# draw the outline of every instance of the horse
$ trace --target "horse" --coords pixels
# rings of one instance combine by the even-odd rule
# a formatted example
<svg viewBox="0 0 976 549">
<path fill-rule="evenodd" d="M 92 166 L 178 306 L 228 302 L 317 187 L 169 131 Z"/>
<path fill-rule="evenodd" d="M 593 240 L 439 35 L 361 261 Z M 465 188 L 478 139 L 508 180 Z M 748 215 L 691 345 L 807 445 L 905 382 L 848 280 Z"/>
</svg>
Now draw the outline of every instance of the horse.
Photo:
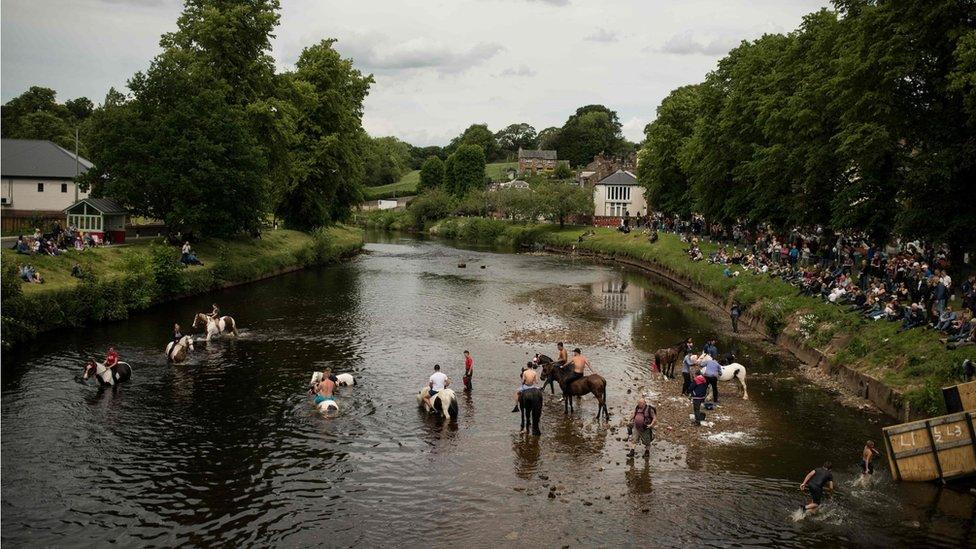
<svg viewBox="0 0 976 549">
<path fill-rule="evenodd" d="M 720 381 L 730 381 L 734 379 L 738 380 L 743 390 L 743 400 L 748 400 L 748 395 L 747 391 L 746 378 L 747 372 L 745 367 L 739 363 L 734 362 L 735 357 L 732 353 L 725 355 L 724 359 L 731 361 L 727 364 L 723 364 L 721 370 L 721 374 L 718 379 Z M 707 354 L 699 358 L 701 362 L 712 358 Z"/>
<path fill-rule="evenodd" d="M 674 373 L 675 363 L 679 360 L 683 359 L 685 355 L 692 350 L 692 344 L 688 339 L 666 348 L 658 349 L 654 354 L 654 363 L 661 372 L 665 379 L 670 379 L 674 377 Z"/>
<path fill-rule="evenodd" d="M 542 366 L 548 363 L 553 363 L 552 359 L 546 355 L 542 354 L 536 354 L 534 360 L 527 362 L 527 367 Z M 542 388 L 543 394 L 545 389 L 548 385 L 551 391 L 551 394 L 554 394 L 554 378 L 550 377 L 544 381 Z"/>
<path fill-rule="evenodd" d="M 186 360 L 189 351 L 194 351 L 193 340 L 190 336 L 184 336 L 175 342 L 168 343 L 165 350 L 168 360 L 174 363 L 180 363 Z"/>
<path fill-rule="evenodd" d="M 567 395 L 564 401 L 564 413 L 569 414 L 573 412 L 573 396 L 581 396 L 592 392 L 598 401 L 598 412 L 595 419 L 599 420 L 602 412 L 607 420 L 609 420 L 609 413 L 606 406 L 606 380 L 598 374 L 591 374 L 575 381 L 567 388 L 564 381 L 570 373 L 568 369 L 557 367 L 555 362 L 550 362 L 543 365 L 542 376 L 544 380 L 553 377 Z"/>
<path fill-rule="evenodd" d="M 533 436 L 541 436 L 541 432 L 539 426 L 539 421 L 541 416 L 543 403 L 543 391 L 537 388 L 533 388 L 521 391 L 519 398 L 521 421 L 520 432 L 527 432 L 531 430 Z"/>
<path fill-rule="evenodd" d="M 114 387 L 118 384 L 129 380 L 132 374 L 132 368 L 128 363 L 119 361 L 114 368 L 110 368 L 101 363 L 94 360 L 89 360 L 85 365 L 82 378 L 86 381 L 91 377 L 95 377 L 98 380 L 101 387 Z"/>
<path fill-rule="evenodd" d="M 335 377 L 334 381 L 337 386 L 355 386 L 356 382 L 353 376 L 347 373 L 344 373 L 333 376 Z M 310 381 L 310 387 L 315 387 L 313 386 L 322 381 L 323 377 L 323 372 L 314 372 Z"/>
<path fill-rule="evenodd" d="M 220 335 L 224 333 L 229 332 L 236 336 L 238 335 L 235 320 L 229 316 L 223 316 L 215 319 L 204 313 L 198 313 L 194 318 L 192 325 L 193 329 L 199 326 L 205 326 L 206 330 L 206 341 L 209 342 L 212 337 Z"/>
<path fill-rule="evenodd" d="M 418 404 L 423 407 L 427 413 L 435 412 L 439 416 L 443 418 L 449 418 L 452 420 L 456 420 L 458 416 L 458 408 L 457 397 L 455 393 L 452 389 L 446 388 L 439 391 L 431 397 L 429 406 L 423 399 L 424 395 L 428 393 L 429 387 L 423 386 L 417 396 Z M 447 412 L 445 415 L 445 408 Z"/>
</svg>

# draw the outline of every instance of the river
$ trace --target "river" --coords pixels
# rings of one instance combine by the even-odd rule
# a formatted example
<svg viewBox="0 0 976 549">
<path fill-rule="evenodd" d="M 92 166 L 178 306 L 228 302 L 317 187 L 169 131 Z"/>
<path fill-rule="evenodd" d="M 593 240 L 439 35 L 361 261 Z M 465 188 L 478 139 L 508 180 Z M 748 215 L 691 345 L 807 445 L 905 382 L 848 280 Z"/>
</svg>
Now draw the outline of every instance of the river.
<svg viewBox="0 0 976 549">
<path fill-rule="evenodd" d="M 856 487 L 857 459 L 865 439 L 880 440 L 883 417 L 841 406 L 832 395 L 797 376 L 795 362 L 719 335 L 721 351 L 734 344 L 749 372 L 749 402 L 730 384 L 721 385 L 724 404 L 714 415 L 715 426 L 692 430 L 676 381 L 664 383 L 649 373 L 650 352 L 691 335 L 697 344 L 717 332 L 712 320 L 674 289 L 613 267 L 556 256 L 504 253 L 403 236 L 372 236 L 365 254 L 344 264 L 294 273 L 208 295 L 165 304 L 121 322 L 50 333 L 2 358 L 2 543 L 14 546 L 188 545 L 549 546 L 585 545 L 720 546 L 956 546 L 973 544 L 976 498 L 967 489 L 893 483 L 883 459 L 870 487 Z M 588 396 L 571 419 L 547 393 L 540 438 L 518 435 L 518 414 L 510 413 L 520 367 L 535 351 L 553 355 L 556 338 L 565 337 L 570 348 L 580 345 L 608 383 L 609 427 L 595 423 L 596 403 Z M 188 364 L 168 366 L 162 351 L 174 320 L 188 327 L 195 311 L 207 311 L 214 300 L 243 327 L 240 336 L 198 345 Z M 475 359 L 474 392 L 461 397 L 458 422 L 440 422 L 419 412 L 415 396 L 437 362 L 459 387 L 465 348 Z M 631 410 L 638 392 L 647 392 L 664 412 L 650 459 L 626 460 L 620 418 Z M 134 369 L 133 380 L 116 391 L 101 391 L 78 380 L 82 361 L 114 344 Z M 313 409 L 304 391 L 312 371 L 326 366 L 355 375 L 358 386 L 339 389 L 340 415 L 327 419 Z M 806 471 L 831 459 L 839 492 L 818 515 L 795 522 L 793 515 L 803 498 L 797 488 Z"/>
</svg>

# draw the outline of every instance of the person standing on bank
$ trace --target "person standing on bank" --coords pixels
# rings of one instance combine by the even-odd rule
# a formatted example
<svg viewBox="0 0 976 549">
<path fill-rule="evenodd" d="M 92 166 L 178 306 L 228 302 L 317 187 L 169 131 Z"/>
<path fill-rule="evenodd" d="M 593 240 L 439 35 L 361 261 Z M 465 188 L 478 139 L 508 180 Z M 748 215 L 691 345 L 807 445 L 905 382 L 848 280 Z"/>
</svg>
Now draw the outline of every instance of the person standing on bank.
<svg viewBox="0 0 976 549">
<path fill-rule="evenodd" d="M 703 375 L 696 375 L 689 393 L 692 400 L 695 425 L 700 425 L 703 418 L 700 409 L 706 397 L 708 389 L 708 384 Z"/>
<path fill-rule="evenodd" d="M 705 361 L 702 366 L 703 370 L 703 375 L 712 389 L 712 394 L 713 402 L 717 404 L 719 402 L 718 385 L 718 380 L 722 373 L 722 366 L 713 358 Z"/>
<path fill-rule="evenodd" d="M 733 332 L 738 334 L 738 321 L 741 314 L 741 307 L 738 301 L 734 300 L 731 306 L 730 311 L 730 315 L 732 324 Z"/>
</svg>

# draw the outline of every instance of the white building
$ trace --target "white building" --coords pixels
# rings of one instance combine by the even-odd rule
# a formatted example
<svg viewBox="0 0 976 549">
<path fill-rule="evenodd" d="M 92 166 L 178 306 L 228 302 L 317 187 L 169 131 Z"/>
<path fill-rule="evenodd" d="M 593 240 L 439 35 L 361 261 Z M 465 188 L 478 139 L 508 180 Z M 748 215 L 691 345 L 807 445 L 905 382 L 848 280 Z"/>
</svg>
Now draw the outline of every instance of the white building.
<svg viewBox="0 0 976 549">
<path fill-rule="evenodd" d="M 63 211 L 77 200 L 87 198 L 89 193 L 76 188 L 75 177 L 86 172 L 93 164 L 80 156 L 76 161 L 75 154 L 47 140 L 1 139 L 0 144 L 0 188 L 0 201 L 3 217 L 64 218 Z"/>
<path fill-rule="evenodd" d="M 647 205 L 644 194 L 644 188 L 638 184 L 636 176 L 628 171 L 618 170 L 596 183 L 593 188 L 593 193 L 595 209 L 594 216 L 594 225 L 601 226 L 615 226 L 619 224 L 620 219 L 627 215 L 633 217 L 647 214 Z"/>
</svg>

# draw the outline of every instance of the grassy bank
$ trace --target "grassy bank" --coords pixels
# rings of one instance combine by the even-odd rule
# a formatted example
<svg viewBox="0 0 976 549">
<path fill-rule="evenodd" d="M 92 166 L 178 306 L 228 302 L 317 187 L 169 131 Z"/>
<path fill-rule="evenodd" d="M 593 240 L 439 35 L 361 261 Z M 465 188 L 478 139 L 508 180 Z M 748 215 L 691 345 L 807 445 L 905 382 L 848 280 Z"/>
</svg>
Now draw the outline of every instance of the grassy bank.
<svg viewBox="0 0 976 549">
<path fill-rule="evenodd" d="M 374 187 L 369 187 L 365 189 L 365 200 L 376 200 L 397 197 L 415 195 L 418 184 L 419 184 L 420 174 L 419 170 L 413 170 L 402 176 L 400 180 L 395 183 Z M 485 175 L 493 181 L 505 179 L 507 170 L 517 168 L 518 162 L 499 162 L 487 164 L 485 168 Z"/>
<path fill-rule="evenodd" d="M 143 240 L 127 245 L 68 252 L 57 257 L 18 255 L 10 249 L 2 250 L 3 347 L 8 347 L 47 330 L 99 321 L 125 319 L 130 311 L 141 310 L 166 300 L 259 279 L 292 269 L 332 262 L 359 251 L 363 242 L 361 230 L 342 226 L 318 230 L 310 234 L 286 230 L 268 231 L 260 239 L 204 240 L 193 246 L 204 266 L 183 267 L 179 262 L 179 249 L 156 240 Z M 22 283 L 14 269 L 22 261 L 33 264 L 46 280 L 42 285 Z M 70 276 L 73 265 L 80 265 L 85 275 L 81 280 Z"/>
<path fill-rule="evenodd" d="M 845 307 L 830 304 L 816 298 L 797 295 L 798 289 L 776 278 L 744 272 L 736 278 L 725 277 L 722 266 L 690 261 L 684 251 L 687 246 L 677 236 L 662 234 L 658 242 L 650 245 L 645 237 L 636 232 L 626 235 L 611 229 L 595 229 L 596 234 L 578 242 L 579 236 L 592 227 L 567 227 L 563 229 L 550 225 L 517 225 L 495 220 L 467 218 L 445 220 L 428 227 L 430 233 L 450 238 L 507 245 L 538 243 L 630 258 L 665 265 L 681 277 L 699 284 L 714 295 L 725 297 L 728 303 L 735 296 L 753 316 L 760 319 L 769 334 L 786 334 L 827 355 L 834 364 L 843 365 L 878 380 L 905 396 L 914 411 L 929 415 L 945 414 L 941 387 L 960 382 L 960 365 L 963 359 L 973 355 L 973 347 L 947 351 L 934 331 L 917 329 L 897 334 L 900 323 L 864 320 L 859 315 L 848 313 Z M 716 247 L 706 243 L 701 247 L 706 254 Z"/>
</svg>

